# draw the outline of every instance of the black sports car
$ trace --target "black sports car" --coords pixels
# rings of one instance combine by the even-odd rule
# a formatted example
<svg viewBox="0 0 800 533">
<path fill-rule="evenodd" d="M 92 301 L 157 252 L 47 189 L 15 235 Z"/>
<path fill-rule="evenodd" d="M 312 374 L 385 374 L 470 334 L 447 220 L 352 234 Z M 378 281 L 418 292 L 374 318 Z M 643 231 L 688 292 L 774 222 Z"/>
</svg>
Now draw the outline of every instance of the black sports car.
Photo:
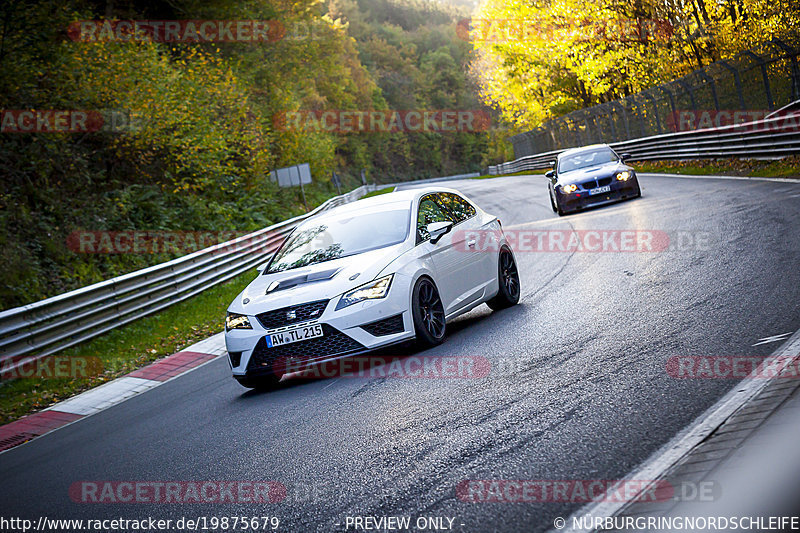
<svg viewBox="0 0 800 533">
<path fill-rule="evenodd" d="M 561 215 L 587 208 L 641 196 L 641 191 L 634 169 L 623 162 L 631 156 L 627 154 L 618 155 L 609 145 L 599 144 L 566 150 L 558 155 L 557 161 L 553 162 L 554 169 L 544 174 L 549 180 L 548 187 L 553 211 Z"/>
</svg>

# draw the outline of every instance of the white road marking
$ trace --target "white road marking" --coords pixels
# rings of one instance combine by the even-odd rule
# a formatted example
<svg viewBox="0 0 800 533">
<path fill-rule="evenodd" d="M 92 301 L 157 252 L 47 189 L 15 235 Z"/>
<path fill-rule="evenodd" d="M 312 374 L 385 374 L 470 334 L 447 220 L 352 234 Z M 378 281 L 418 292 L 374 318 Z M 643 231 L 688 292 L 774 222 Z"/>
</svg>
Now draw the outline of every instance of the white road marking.
<svg viewBox="0 0 800 533">
<path fill-rule="evenodd" d="M 653 454 L 637 469 L 628 473 L 622 479 L 633 480 L 657 480 L 663 476 L 665 472 L 679 461 L 705 439 L 740 408 L 778 378 L 766 378 L 762 379 L 746 379 L 737 384 L 732 390 L 685 428 L 669 442 Z M 570 527 L 576 521 L 581 524 L 580 518 L 585 516 L 600 517 L 613 517 L 630 502 L 622 501 L 610 501 L 615 498 L 602 498 L 599 502 L 587 504 L 570 516 L 564 529 L 551 529 L 550 533 L 584 533 L 592 530 Z M 800 329 L 789 340 L 764 360 L 764 364 L 768 365 L 779 358 L 800 357 Z M 635 501 L 638 494 L 632 497 L 629 501 Z M 650 488 L 645 487 L 639 494 L 644 492 Z"/>
<path fill-rule="evenodd" d="M 161 384 L 160 381 L 125 376 L 117 379 L 49 407 L 47 410 L 51 410 L 81 415 L 87 415 L 95 413 L 117 404 L 139 393 Z"/>
<path fill-rule="evenodd" d="M 785 340 L 788 336 L 792 334 L 792 331 L 787 333 L 781 334 L 762 338 L 756 343 L 752 345 L 753 347 L 769 343 Z"/>
</svg>

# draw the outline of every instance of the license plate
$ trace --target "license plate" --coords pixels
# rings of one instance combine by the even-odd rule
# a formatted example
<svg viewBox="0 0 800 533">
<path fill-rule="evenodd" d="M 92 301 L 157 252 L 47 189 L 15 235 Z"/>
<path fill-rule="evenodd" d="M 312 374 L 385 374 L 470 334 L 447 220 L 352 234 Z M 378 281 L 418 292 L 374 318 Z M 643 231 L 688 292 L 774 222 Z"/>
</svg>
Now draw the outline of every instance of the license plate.
<svg viewBox="0 0 800 533">
<path fill-rule="evenodd" d="M 590 190 L 588 195 L 593 195 L 605 193 L 611 191 L 611 189 L 610 184 L 606 186 L 598 187 Z"/>
<path fill-rule="evenodd" d="M 314 324 L 289 330 L 282 332 L 269 335 L 265 337 L 267 345 L 270 348 L 324 336 L 321 324 Z"/>
</svg>

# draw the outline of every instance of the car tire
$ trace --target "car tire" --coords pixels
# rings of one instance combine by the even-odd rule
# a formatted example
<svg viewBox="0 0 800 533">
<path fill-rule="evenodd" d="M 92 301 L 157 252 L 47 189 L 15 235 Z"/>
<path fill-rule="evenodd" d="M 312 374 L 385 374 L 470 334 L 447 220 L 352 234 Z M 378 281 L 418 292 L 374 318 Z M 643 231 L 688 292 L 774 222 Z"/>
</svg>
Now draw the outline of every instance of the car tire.
<svg viewBox="0 0 800 533">
<path fill-rule="evenodd" d="M 441 298 L 434 282 L 429 277 L 422 277 L 416 283 L 412 292 L 412 316 L 417 342 L 424 347 L 435 346 L 443 342 L 446 332 L 445 314 Z"/>
<path fill-rule="evenodd" d="M 507 308 L 517 304 L 520 298 L 521 290 L 518 271 L 514 256 L 510 249 L 505 247 L 501 249 L 498 259 L 498 275 L 499 287 L 498 294 L 487 302 L 488 306 L 495 311 Z"/>
<path fill-rule="evenodd" d="M 549 189 L 548 188 L 549 193 L 549 197 L 551 205 L 553 212 L 557 212 L 557 208 L 553 198 L 553 194 L 551 190 Z"/>
<path fill-rule="evenodd" d="M 235 377 L 236 381 L 245 388 L 253 389 L 261 391 L 267 391 L 275 389 L 278 385 L 281 377 L 273 376 L 262 376 L 260 377 Z"/>
<path fill-rule="evenodd" d="M 635 192 L 634 198 L 639 198 L 642 196 L 641 191 L 640 185 L 637 182 L 636 190 L 636 194 Z"/>
</svg>

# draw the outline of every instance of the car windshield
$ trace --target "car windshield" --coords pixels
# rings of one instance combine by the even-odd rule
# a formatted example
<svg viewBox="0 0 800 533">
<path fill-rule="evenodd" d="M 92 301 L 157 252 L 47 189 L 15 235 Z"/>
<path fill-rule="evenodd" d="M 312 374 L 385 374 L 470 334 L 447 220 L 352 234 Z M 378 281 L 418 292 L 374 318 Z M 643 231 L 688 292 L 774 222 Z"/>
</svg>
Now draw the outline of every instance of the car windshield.
<svg viewBox="0 0 800 533">
<path fill-rule="evenodd" d="M 388 207 L 384 205 L 379 209 L 362 210 L 355 212 L 343 212 L 336 215 L 317 218 L 308 221 L 298 227 L 276 253 L 265 274 L 273 273 L 302 267 L 382 248 L 403 242 L 407 238 L 409 226 L 410 207 L 399 208 L 397 205 Z"/>
<path fill-rule="evenodd" d="M 559 159 L 558 171 L 562 173 L 616 161 L 620 158 L 608 147 L 599 148 L 566 155 Z"/>
</svg>

